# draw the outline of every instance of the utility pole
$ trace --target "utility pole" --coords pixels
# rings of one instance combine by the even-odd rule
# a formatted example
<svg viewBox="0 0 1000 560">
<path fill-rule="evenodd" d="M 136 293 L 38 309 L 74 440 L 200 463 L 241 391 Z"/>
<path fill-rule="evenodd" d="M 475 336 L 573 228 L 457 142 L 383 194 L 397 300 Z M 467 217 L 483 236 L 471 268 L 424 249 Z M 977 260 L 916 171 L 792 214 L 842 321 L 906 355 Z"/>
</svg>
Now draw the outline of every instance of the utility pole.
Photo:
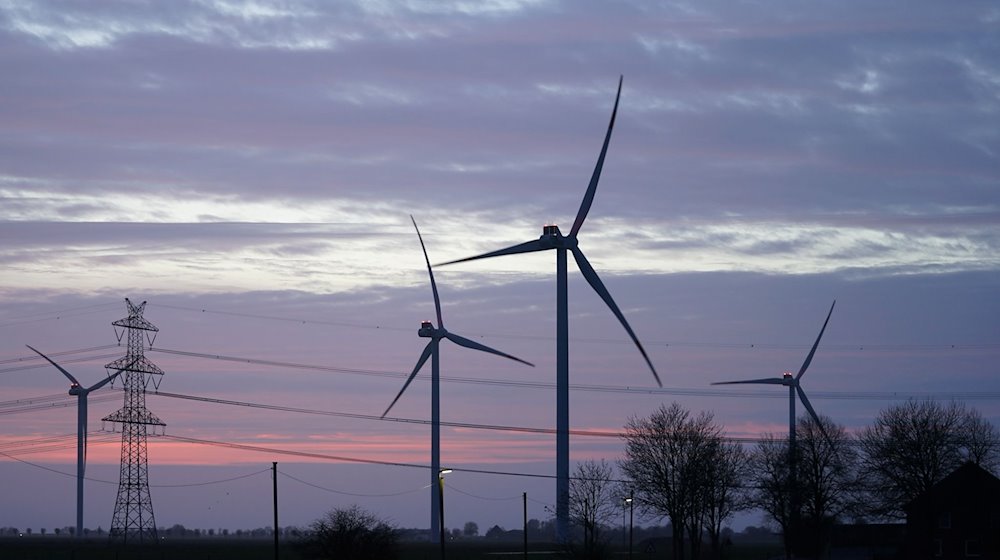
<svg viewBox="0 0 1000 560">
<path fill-rule="evenodd" d="M 279 556 L 279 536 L 278 513 L 277 475 L 277 462 L 272 462 L 273 495 L 274 539 L 274 559 L 278 560 Z"/>
<path fill-rule="evenodd" d="M 528 554 L 528 528 L 527 505 L 527 493 L 523 492 L 522 496 L 523 506 L 523 534 L 524 556 L 524 560 L 527 560 Z"/>
</svg>

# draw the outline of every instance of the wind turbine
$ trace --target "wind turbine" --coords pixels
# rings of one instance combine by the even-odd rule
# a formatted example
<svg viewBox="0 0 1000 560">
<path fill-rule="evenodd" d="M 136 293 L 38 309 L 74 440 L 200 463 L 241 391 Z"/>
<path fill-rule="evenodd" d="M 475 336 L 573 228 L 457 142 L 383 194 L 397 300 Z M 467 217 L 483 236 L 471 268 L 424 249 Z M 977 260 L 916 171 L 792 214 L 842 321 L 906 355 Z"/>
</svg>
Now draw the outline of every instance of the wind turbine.
<svg viewBox="0 0 1000 560">
<path fill-rule="evenodd" d="M 532 363 L 465 338 L 449 331 L 444 327 L 439 296 L 432 269 L 421 234 L 414 219 L 411 214 L 411 219 L 418 235 L 426 262 L 433 294 L 437 321 L 437 327 L 431 321 L 423 320 L 417 334 L 421 337 L 430 338 L 414 368 L 401 389 L 382 415 L 383 419 L 400 398 L 425 363 L 430 357 L 432 370 L 431 383 L 432 392 L 431 403 L 432 428 L 431 441 L 431 531 L 432 539 L 439 538 L 440 486 L 438 478 L 441 470 L 440 457 L 440 371 L 439 348 L 441 339 L 447 339 L 460 346 L 501 356 L 534 367 Z"/>
<path fill-rule="evenodd" d="M 132 366 L 135 361 L 116 371 L 104 379 L 88 388 L 84 388 L 75 377 L 48 357 L 29 345 L 25 345 L 46 360 L 64 374 L 71 383 L 69 394 L 77 396 L 78 402 L 77 488 L 77 501 L 76 534 L 77 538 L 83 538 L 83 510 L 84 478 L 86 459 L 87 422 L 87 399 L 90 393 L 99 389 L 111 381 L 122 372 Z"/>
<path fill-rule="evenodd" d="M 568 537 L 569 511 L 569 351 L 567 268 L 567 251 L 572 252 L 581 273 L 618 319 L 646 361 L 658 385 L 663 387 L 659 377 L 642 345 L 596 272 L 579 247 L 578 234 L 593 203 L 614 125 L 623 81 L 620 77 L 614 106 L 601 151 L 585 194 L 569 234 L 564 237 L 557 225 L 545 225 L 541 236 L 537 239 L 502 249 L 445 263 L 450 264 L 507 255 L 534 252 L 552 249 L 556 250 L 557 332 L 557 350 L 556 354 L 557 370 L 557 451 L 557 503 L 556 514 L 558 535 L 562 538 Z"/>
<path fill-rule="evenodd" d="M 819 417 L 810 403 L 800 383 L 802 377 L 811 363 L 815 353 L 829 321 L 836 303 L 834 300 L 817 338 L 797 374 L 793 376 L 791 372 L 787 371 L 783 373 L 782 377 L 720 382 L 715 382 L 711 385 L 744 384 L 759 384 L 782 385 L 789 387 L 789 479 L 791 487 L 792 505 L 792 516 L 797 515 L 797 497 L 796 430 L 796 419 L 795 406 L 796 394 L 829 443 L 833 444 Z"/>
</svg>

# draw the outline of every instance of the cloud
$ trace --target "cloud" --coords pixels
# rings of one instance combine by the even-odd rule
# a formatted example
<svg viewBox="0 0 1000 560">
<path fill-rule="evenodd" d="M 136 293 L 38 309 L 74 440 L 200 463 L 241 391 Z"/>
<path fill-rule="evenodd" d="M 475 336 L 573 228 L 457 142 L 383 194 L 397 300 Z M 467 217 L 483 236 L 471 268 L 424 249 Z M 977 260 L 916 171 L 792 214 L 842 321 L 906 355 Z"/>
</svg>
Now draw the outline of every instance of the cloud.
<svg viewBox="0 0 1000 560">
<path fill-rule="evenodd" d="M 56 372 L 15 369 L 30 342 L 61 351 L 111 344 L 123 297 L 149 300 L 148 318 L 160 327 L 156 348 L 330 366 L 311 370 L 152 352 L 165 372 L 164 391 L 370 415 L 382 412 L 427 343 L 413 332 L 434 310 L 425 265 L 408 216 L 415 215 L 434 263 L 538 238 L 543 224 L 572 224 L 601 149 L 619 75 L 625 75 L 621 103 L 592 211 L 580 234 L 580 244 L 645 345 L 668 388 L 692 391 L 650 392 L 651 376 L 619 323 L 570 265 L 572 425 L 612 429 L 670 399 L 696 410 L 714 410 L 727 429 L 743 435 L 783 424 L 787 409 L 781 393 L 705 394 L 710 380 L 775 374 L 799 366 L 832 300 L 838 305 L 807 381 L 815 408 L 856 429 L 888 402 L 867 392 L 962 391 L 996 422 L 992 391 L 997 316 L 997 110 L 1000 97 L 995 5 L 987 1 L 947 5 L 925 2 L 796 4 L 539 2 L 203 2 L 86 4 L 54 0 L 0 3 L 0 301 L 4 388 L 14 399 L 65 390 Z M 537 363 L 533 370 L 451 346 L 443 350 L 445 416 L 463 422 L 551 427 L 554 318 L 553 254 L 546 253 L 435 268 L 447 328 Z M 149 403 L 176 433 L 418 459 L 427 428 L 163 399 Z M 447 434 L 453 458 L 482 457 L 531 472 L 551 473 L 549 439 L 452 430 Z M 18 434 L 72 433 L 73 410 L 18 415 Z M 430 386 L 422 373 L 399 405 L 401 415 L 425 419 Z M 573 457 L 618 457 L 618 440 L 573 438 Z M 519 498 L 527 480 L 482 477 L 471 485 Z M 427 495 L 383 503 L 425 525 Z M 273 460 L 215 448 L 201 453 L 231 465 Z M 107 356 L 72 363 L 84 377 L 102 375 Z M 419 489 L 431 481 L 418 469 L 411 479 L 395 470 L 382 477 Z M 313 489 L 300 495 L 301 515 L 330 505 Z M 161 458 L 194 462 L 193 448 L 173 443 Z M 6 509 L 35 520 L 32 501 Z M 530 491 L 549 500 L 553 486 L 546 480 Z M 255 508 L 229 500 L 227 514 Z M 597 390 L 610 385 L 641 389 L 623 392 Z M 50 488 L 18 479 L 17 488 Z M 179 505 L 170 515 L 196 515 Z"/>
</svg>

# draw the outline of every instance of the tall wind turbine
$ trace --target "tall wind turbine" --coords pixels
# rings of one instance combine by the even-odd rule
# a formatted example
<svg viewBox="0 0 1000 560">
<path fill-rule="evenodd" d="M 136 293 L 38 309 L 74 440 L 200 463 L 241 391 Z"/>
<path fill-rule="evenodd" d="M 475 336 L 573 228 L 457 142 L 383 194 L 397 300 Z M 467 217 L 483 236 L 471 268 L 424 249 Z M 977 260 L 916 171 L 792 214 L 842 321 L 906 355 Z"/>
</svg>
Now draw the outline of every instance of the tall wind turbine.
<svg viewBox="0 0 1000 560">
<path fill-rule="evenodd" d="M 83 538 L 83 511 L 84 479 L 86 459 L 87 419 L 87 399 L 90 393 L 99 389 L 111 381 L 124 370 L 133 365 L 132 363 L 108 376 L 104 379 L 88 388 L 84 388 L 75 377 L 48 357 L 29 345 L 25 345 L 46 360 L 64 374 L 71 383 L 69 394 L 78 397 L 78 414 L 77 477 L 77 501 L 76 534 L 77 538 Z"/>
<path fill-rule="evenodd" d="M 450 264 L 506 255 L 534 252 L 552 249 L 556 250 L 557 332 L 557 350 L 556 354 L 557 370 L 557 447 L 557 500 L 556 515 L 558 536 L 565 539 L 568 535 L 569 513 L 569 349 L 567 271 L 567 250 L 572 253 L 581 272 L 591 286 L 618 319 L 646 361 L 658 385 L 662 387 L 662 383 L 645 350 L 619 308 L 580 248 L 577 237 L 593 203 L 615 121 L 623 82 L 620 78 L 613 110 L 601 150 L 588 187 L 569 234 L 564 237 L 557 225 L 545 225 L 540 238 L 503 249 L 445 263 Z"/>
<path fill-rule="evenodd" d="M 796 432 L 796 415 L 795 410 L 796 394 L 827 440 L 831 441 L 819 417 L 810 403 L 800 383 L 802 377 L 809 366 L 812 360 L 832 314 L 837 300 L 834 300 L 817 338 L 797 374 L 793 376 L 791 372 L 785 371 L 781 377 L 711 383 L 713 385 L 740 384 L 759 384 L 782 385 L 789 387 L 789 478 L 791 487 L 792 505 L 792 514 L 797 516 L 797 495 Z"/>
<path fill-rule="evenodd" d="M 442 339 L 447 339 L 460 346 L 501 356 L 534 367 L 532 363 L 473 341 L 446 330 L 443 323 L 440 301 L 433 272 L 419 229 L 411 214 L 411 219 L 418 235 L 426 262 L 436 310 L 437 327 L 430 321 L 422 321 L 417 335 L 430 339 L 411 373 L 401 389 L 382 415 L 383 419 L 400 398 L 425 363 L 430 357 L 432 370 L 431 385 L 432 390 L 431 405 L 432 428 L 431 441 L 431 540 L 440 539 L 440 486 L 438 478 L 441 470 L 440 455 L 440 375 L 439 344 Z"/>
</svg>

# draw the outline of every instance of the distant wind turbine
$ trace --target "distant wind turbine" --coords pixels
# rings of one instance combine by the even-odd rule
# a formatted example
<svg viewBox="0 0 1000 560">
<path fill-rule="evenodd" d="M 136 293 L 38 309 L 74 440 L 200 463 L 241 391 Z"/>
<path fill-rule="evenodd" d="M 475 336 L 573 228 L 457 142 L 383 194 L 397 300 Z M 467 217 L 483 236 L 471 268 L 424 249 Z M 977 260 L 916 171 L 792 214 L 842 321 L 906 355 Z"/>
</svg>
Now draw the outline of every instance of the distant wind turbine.
<svg viewBox="0 0 1000 560">
<path fill-rule="evenodd" d="M 532 363 L 473 341 L 448 331 L 444 326 L 439 296 L 432 269 L 421 234 L 414 219 L 411 214 L 411 219 L 418 235 L 426 262 L 436 310 L 437 327 L 430 321 L 423 321 L 417 335 L 430 339 L 411 373 L 401 389 L 382 415 L 383 419 L 400 398 L 427 360 L 431 357 L 431 388 L 432 392 L 431 403 L 432 428 L 431 441 L 431 530 L 432 540 L 440 538 L 439 514 L 440 501 L 439 497 L 440 487 L 438 478 L 441 470 L 440 455 L 440 378 L 439 345 L 441 339 L 447 339 L 460 346 L 501 356 L 534 367 Z"/>
<path fill-rule="evenodd" d="M 645 350 L 619 308 L 580 248 L 577 237 L 593 203 L 615 121 L 623 82 L 620 76 L 615 103 L 601 150 L 588 187 L 568 236 L 563 236 L 557 225 L 545 225 L 541 236 L 537 239 L 495 251 L 443 263 L 450 264 L 507 255 L 534 252 L 552 249 L 556 250 L 557 316 L 557 451 L 557 505 L 556 509 L 557 531 L 560 538 L 568 537 L 569 515 L 569 341 L 568 319 L 567 250 L 572 253 L 581 272 L 591 286 L 618 319 L 642 355 L 660 387 L 662 383 Z"/>
<path fill-rule="evenodd" d="M 134 361 L 98 382 L 88 388 L 84 388 L 75 377 L 47 356 L 29 345 L 25 345 L 46 360 L 64 374 L 71 383 L 69 394 L 77 396 L 78 420 L 77 471 L 77 502 L 76 535 L 78 539 L 83 537 L 83 511 L 84 479 L 86 460 L 87 421 L 87 398 L 91 392 L 98 390 L 133 365 Z"/>
<path fill-rule="evenodd" d="M 795 404 L 797 395 L 827 441 L 833 444 L 819 417 L 810 403 L 800 383 L 802 377 L 811 363 L 815 353 L 829 321 L 836 303 L 834 300 L 817 338 L 797 374 L 793 377 L 791 372 L 784 372 L 782 377 L 720 382 L 715 382 L 711 385 L 742 384 L 759 384 L 782 385 L 789 387 L 789 478 L 791 489 L 793 515 L 797 515 L 797 498 L 798 488 L 797 484 L 796 445 L 796 421 Z"/>
</svg>

